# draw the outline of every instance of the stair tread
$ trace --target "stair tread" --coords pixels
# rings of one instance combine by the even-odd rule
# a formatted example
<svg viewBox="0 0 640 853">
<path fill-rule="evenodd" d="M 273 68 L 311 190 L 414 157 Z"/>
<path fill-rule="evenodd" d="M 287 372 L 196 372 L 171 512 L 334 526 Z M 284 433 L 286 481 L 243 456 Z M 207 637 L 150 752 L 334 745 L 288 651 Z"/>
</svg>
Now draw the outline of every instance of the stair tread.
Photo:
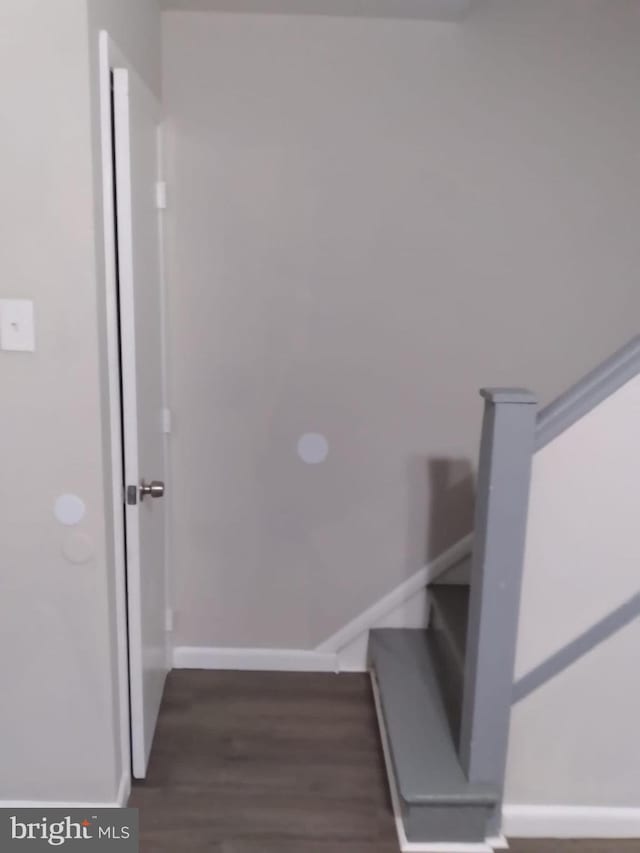
<svg viewBox="0 0 640 853">
<path fill-rule="evenodd" d="M 469 783 L 459 762 L 433 662 L 432 634 L 431 630 L 395 629 L 375 629 L 370 634 L 370 659 L 375 673 L 399 794 L 407 805 L 494 805 L 498 798 L 497 792 L 490 786 Z"/>
<path fill-rule="evenodd" d="M 462 668 L 464 664 L 468 619 L 470 590 L 468 586 L 454 585 L 437 585 L 430 589 L 432 605 L 440 623 L 443 632 L 451 647 L 457 665 Z"/>
</svg>

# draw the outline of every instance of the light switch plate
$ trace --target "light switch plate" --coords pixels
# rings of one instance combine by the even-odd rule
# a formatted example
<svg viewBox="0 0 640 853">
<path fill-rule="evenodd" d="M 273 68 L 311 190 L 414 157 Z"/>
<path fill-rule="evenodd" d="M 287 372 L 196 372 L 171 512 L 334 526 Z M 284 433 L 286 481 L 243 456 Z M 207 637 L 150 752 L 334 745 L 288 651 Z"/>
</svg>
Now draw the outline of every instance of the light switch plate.
<svg viewBox="0 0 640 853">
<path fill-rule="evenodd" d="M 34 311 L 34 306 L 32 300 L 16 300 L 0 299 L 0 349 L 6 351 L 35 351 Z"/>
</svg>

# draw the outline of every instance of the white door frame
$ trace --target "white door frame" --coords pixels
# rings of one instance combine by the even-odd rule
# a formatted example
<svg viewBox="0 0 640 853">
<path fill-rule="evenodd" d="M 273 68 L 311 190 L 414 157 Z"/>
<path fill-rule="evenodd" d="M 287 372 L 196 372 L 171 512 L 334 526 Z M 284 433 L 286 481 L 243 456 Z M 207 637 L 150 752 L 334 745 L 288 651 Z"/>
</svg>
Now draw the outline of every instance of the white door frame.
<svg viewBox="0 0 640 853">
<path fill-rule="evenodd" d="M 111 459 L 111 490 L 113 521 L 113 555 L 117 644 L 118 701 L 122 773 L 126 783 L 121 805 L 126 805 L 131 787 L 131 723 L 129 689 L 125 536 L 125 517 L 122 458 L 123 449 L 119 339 L 119 311 L 118 304 L 114 191 L 115 184 L 111 84 L 111 73 L 114 68 L 124 68 L 133 74 L 137 74 L 135 67 L 127 59 L 104 29 L 99 34 L 100 135 L 102 174 L 102 199 L 106 312 L 105 313 L 109 406 L 109 428 Z M 163 345 L 162 374 L 166 402 L 166 357 Z M 168 548 L 165 540 L 166 585 L 169 592 L 168 575 Z M 161 255 L 161 286 L 164 309 L 164 271 Z M 165 441 L 165 464 L 168 465 L 167 446 Z M 164 345 L 165 333 L 163 315 L 162 339 Z"/>
</svg>

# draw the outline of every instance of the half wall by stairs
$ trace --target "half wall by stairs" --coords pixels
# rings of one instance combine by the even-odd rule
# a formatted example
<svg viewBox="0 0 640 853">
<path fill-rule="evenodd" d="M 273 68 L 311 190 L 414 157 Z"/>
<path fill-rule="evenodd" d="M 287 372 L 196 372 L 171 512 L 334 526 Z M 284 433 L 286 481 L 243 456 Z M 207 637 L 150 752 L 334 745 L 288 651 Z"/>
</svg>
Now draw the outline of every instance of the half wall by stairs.
<svg viewBox="0 0 640 853">
<path fill-rule="evenodd" d="M 389 628 L 371 631 L 369 657 L 380 725 L 397 817 L 401 847 L 406 850 L 433 849 L 492 849 L 489 840 L 500 835 L 511 713 L 532 457 L 640 373 L 640 335 L 537 415 L 534 395 L 518 389 L 483 390 L 485 409 L 480 450 L 476 513 L 472 551 L 430 586 L 430 621 L 427 630 Z"/>
</svg>

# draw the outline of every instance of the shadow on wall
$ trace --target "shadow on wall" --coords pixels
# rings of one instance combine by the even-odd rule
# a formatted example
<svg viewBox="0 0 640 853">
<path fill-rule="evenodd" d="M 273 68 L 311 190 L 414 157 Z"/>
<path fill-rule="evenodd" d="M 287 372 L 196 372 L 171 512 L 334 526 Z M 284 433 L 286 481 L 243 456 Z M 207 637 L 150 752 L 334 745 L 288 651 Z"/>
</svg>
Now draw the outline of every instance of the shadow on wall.
<svg viewBox="0 0 640 853">
<path fill-rule="evenodd" d="M 407 528 L 406 569 L 411 574 L 431 561 L 472 531 L 475 505 L 475 478 L 471 460 L 464 458 L 428 457 L 415 454 L 409 458 L 407 465 L 408 489 L 408 524 Z"/>
</svg>

